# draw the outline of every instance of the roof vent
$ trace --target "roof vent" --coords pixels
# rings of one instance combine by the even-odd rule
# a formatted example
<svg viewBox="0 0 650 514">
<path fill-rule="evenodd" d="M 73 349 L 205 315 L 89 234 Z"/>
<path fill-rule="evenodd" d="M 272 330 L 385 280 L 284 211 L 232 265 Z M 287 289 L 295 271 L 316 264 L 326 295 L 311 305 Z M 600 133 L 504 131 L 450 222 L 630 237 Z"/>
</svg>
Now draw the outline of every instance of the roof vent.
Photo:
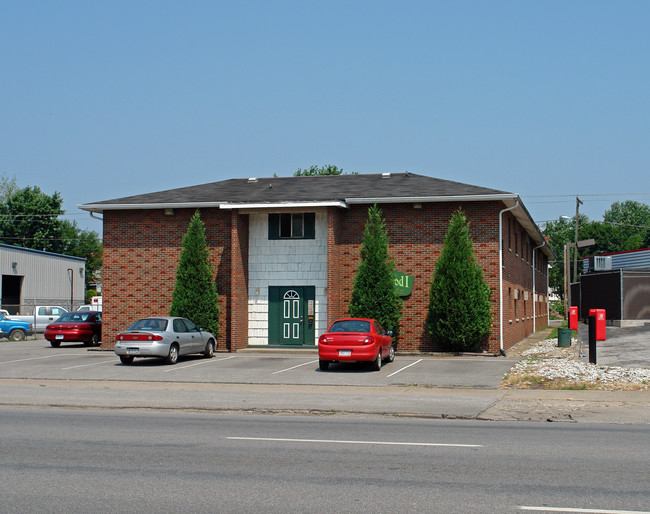
<svg viewBox="0 0 650 514">
<path fill-rule="evenodd" d="M 385 179 L 389 179 L 391 176 L 391 174 L 389 173 L 382 173 L 382 178 Z"/>
<path fill-rule="evenodd" d="M 256 183 L 258 182 L 258 178 L 254 177 L 248 179 L 248 183 Z"/>
</svg>

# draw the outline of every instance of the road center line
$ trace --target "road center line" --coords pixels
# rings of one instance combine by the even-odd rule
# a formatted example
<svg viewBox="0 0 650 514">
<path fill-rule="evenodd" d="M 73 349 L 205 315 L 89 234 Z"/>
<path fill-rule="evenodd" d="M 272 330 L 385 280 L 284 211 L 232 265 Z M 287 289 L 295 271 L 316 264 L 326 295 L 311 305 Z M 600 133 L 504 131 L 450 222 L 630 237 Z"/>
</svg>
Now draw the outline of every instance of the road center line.
<svg viewBox="0 0 650 514">
<path fill-rule="evenodd" d="M 219 359 L 205 359 L 201 361 L 194 363 L 182 366 L 175 366 L 168 369 L 162 371 L 164 372 L 169 372 L 188 368 L 200 365 L 207 364 L 211 362 L 217 362 L 231 359 L 236 357 L 234 356 L 235 355 Z"/>
<path fill-rule="evenodd" d="M 569 508 L 541 506 L 519 506 L 520 510 L 534 511 L 553 512 L 581 513 L 594 514 L 650 514 L 650 511 L 638 511 L 601 509 L 579 508 Z"/>
<path fill-rule="evenodd" d="M 408 368 L 417 364 L 423 360 L 424 359 L 420 359 L 416 361 L 394 372 L 388 375 L 387 378 L 389 378 L 393 376 Z"/>
<path fill-rule="evenodd" d="M 321 439 L 304 439 L 282 438 L 247 437 L 230 436 L 226 439 L 233 440 L 264 441 L 277 442 L 318 443 L 344 444 L 367 445 L 380 445 L 403 446 L 446 447 L 477 448 L 483 447 L 482 445 L 470 444 L 438 443 L 408 442 L 382 441 L 327 440 Z"/>
<path fill-rule="evenodd" d="M 311 364 L 318 362 L 317 360 L 312 360 L 314 361 L 311 361 L 304 363 L 288 368 L 274 372 L 271 374 L 273 375 L 285 372 L 286 371 L 292 370 L 297 368 L 303 366 Z"/>
</svg>

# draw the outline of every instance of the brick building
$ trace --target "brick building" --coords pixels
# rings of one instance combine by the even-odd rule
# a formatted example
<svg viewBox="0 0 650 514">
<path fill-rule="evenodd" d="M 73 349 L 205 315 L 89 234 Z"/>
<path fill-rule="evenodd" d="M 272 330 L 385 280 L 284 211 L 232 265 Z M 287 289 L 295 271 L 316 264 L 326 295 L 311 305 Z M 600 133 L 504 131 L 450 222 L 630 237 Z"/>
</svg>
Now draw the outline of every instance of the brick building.
<svg viewBox="0 0 650 514">
<path fill-rule="evenodd" d="M 407 173 L 229 180 L 82 205 L 82 209 L 103 215 L 104 234 L 103 277 L 104 345 L 112 346 L 116 333 L 141 316 L 168 315 L 182 240 L 192 214 L 199 208 L 205 226 L 221 306 L 219 349 L 233 351 L 250 346 L 278 345 L 315 346 L 318 337 L 335 318 L 346 315 L 369 206 L 376 203 L 382 209 L 390 240 L 390 252 L 398 271 L 408 276 L 413 288 L 405 298 L 397 350 L 419 352 L 439 350 L 425 331 L 429 284 L 453 211 L 462 207 L 468 218 L 478 261 L 492 290 L 493 328 L 486 350 L 495 353 L 508 348 L 548 322 L 547 265 L 553 254 L 517 194 Z"/>
</svg>

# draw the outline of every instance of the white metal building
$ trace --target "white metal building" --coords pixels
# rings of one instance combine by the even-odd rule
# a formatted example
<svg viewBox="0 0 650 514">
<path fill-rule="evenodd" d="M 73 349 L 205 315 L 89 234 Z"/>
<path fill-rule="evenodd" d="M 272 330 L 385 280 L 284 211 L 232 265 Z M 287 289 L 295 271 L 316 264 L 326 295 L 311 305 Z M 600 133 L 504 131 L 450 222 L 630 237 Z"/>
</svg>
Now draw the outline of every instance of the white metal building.
<svg viewBox="0 0 650 514">
<path fill-rule="evenodd" d="M 589 257 L 583 259 L 583 273 L 587 273 L 595 271 L 606 271 L 622 269 L 650 269 L 650 248 L 603 254 L 597 256 Z"/>
<path fill-rule="evenodd" d="M 85 271 L 86 259 L 43 251 L 8 245 L 0 244 L 1 306 L 12 314 L 23 314 L 31 312 L 35 305 L 57 305 L 70 309 L 75 309 L 85 301 Z"/>
</svg>

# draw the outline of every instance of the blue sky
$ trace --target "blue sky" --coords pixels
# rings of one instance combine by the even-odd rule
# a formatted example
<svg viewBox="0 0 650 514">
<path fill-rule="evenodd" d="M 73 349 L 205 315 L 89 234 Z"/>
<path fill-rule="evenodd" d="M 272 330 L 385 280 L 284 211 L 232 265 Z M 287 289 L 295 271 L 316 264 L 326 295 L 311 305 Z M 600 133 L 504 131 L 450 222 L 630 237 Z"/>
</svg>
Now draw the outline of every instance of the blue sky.
<svg viewBox="0 0 650 514">
<path fill-rule="evenodd" d="M 334 1 L 56 1 L 0 1 L 0 49 L 2 73 L 0 84 L 0 173 L 17 179 L 19 186 L 36 185 L 49 194 L 59 190 L 72 220 L 101 233 L 101 224 L 76 208 L 78 204 L 234 178 L 290 175 L 299 168 L 329 164 L 362 173 L 405 171 L 519 193 L 536 221 L 575 213 L 575 194 L 585 202 L 580 211 L 598 220 L 613 201 L 631 199 L 650 204 L 650 2 L 644 1 Z"/>
</svg>

